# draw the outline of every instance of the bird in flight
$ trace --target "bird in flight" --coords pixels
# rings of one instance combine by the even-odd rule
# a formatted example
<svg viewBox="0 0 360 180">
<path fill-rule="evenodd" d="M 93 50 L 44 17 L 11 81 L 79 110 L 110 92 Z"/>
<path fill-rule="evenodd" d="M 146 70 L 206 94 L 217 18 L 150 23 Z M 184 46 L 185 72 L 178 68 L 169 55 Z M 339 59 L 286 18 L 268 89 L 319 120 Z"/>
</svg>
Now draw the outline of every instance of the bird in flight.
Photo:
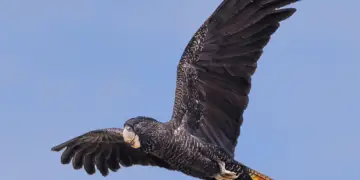
<svg viewBox="0 0 360 180">
<path fill-rule="evenodd" d="M 257 67 L 257 62 L 270 38 L 280 26 L 280 22 L 287 19 L 295 13 L 296 8 L 286 8 L 284 7 L 299 0 L 224 0 L 215 11 L 196 32 L 186 47 L 178 65 L 174 106 L 171 119 L 164 123 L 145 116 L 140 116 L 129 119 L 125 122 L 123 128 L 109 128 L 94 130 L 69 140 L 52 148 L 51 151 L 60 151 L 64 149 L 61 156 L 61 164 L 68 164 L 72 162 L 73 169 L 83 169 L 89 174 L 94 174 L 96 169 L 104 176 L 108 175 L 109 170 L 115 172 L 122 167 L 129 167 L 134 165 L 155 166 L 175 171 L 179 171 L 191 177 L 207 180 L 271 180 L 271 178 L 245 165 L 234 159 L 234 151 L 243 121 L 243 114 L 248 104 L 251 85 L 251 78 Z"/>
</svg>

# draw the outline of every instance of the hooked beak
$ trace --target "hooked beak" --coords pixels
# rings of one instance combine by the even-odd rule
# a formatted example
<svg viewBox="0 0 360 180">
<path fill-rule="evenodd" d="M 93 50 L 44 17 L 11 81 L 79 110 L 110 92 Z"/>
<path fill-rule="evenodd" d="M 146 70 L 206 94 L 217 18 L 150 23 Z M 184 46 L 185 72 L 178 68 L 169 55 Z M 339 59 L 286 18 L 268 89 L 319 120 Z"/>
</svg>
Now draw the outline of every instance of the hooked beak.
<svg viewBox="0 0 360 180">
<path fill-rule="evenodd" d="M 124 130 L 123 131 L 123 137 L 125 142 L 131 145 L 131 147 L 136 149 L 141 147 L 140 143 L 138 135 L 137 135 L 133 132 L 129 126 L 125 126 Z"/>
</svg>

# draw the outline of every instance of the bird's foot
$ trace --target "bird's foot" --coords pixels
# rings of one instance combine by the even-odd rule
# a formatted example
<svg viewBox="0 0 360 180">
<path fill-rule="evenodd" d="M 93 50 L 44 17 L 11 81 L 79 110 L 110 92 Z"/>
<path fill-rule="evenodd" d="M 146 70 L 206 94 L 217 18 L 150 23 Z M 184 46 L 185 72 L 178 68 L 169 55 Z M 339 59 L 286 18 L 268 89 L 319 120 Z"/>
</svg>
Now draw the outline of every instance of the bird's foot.
<svg viewBox="0 0 360 180">
<path fill-rule="evenodd" d="M 221 161 L 218 162 L 218 163 L 220 167 L 220 173 L 217 175 L 215 177 L 216 180 L 234 180 L 240 176 L 237 173 L 226 170 L 225 165 L 225 163 Z"/>
</svg>

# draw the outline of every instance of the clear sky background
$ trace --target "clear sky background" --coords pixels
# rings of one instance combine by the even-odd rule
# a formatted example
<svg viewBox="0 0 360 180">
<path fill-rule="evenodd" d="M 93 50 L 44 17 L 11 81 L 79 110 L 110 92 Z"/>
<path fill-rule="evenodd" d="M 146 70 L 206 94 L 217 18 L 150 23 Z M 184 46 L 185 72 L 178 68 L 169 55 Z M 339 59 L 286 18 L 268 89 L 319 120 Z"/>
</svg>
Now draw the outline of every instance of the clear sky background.
<svg viewBox="0 0 360 180">
<path fill-rule="evenodd" d="M 62 180 L 66 179 L 87 180 L 103 179 L 99 173 L 89 177 L 84 170 L 73 170 L 71 165 L 66 166 L 60 165 L 60 153 L 50 152 L 52 146 L 93 129 L 108 127 L 122 127 L 125 120 L 134 116 L 143 115 L 150 116 L 162 121 L 167 121 L 171 115 L 173 103 L 177 63 L 187 43 L 195 31 L 219 4 L 222 0 L 143 0 L 139 1 L 123 0 L 63 0 L 59 1 L 39 0 L 1 0 L 0 5 L 0 133 L 1 148 L 0 179 L 9 180 Z M 304 0 L 296 5 L 298 12 L 281 26 L 266 48 L 254 77 L 249 106 L 245 113 L 245 119 L 236 152 L 236 159 L 278 180 L 326 179 L 331 180 L 359 179 L 360 143 L 359 103 L 360 99 L 360 46 L 359 1 L 350 0 L 346 3 L 334 0 Z M 116 173 L 112 173 L 105 179 L 160 179 L 187 180 L 194 179 L 178 173 L 157 168 L 136 166 L 122 169 Z"/>
</svg>

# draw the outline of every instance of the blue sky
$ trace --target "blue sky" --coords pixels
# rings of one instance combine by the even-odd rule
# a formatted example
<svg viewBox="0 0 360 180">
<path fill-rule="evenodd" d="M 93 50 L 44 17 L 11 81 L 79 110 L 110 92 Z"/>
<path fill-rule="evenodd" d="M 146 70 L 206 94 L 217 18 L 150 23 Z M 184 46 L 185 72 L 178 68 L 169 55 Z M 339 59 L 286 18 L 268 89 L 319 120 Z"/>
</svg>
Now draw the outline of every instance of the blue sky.
<svg viewBox="0 0 360 180">
<path fill-rule="evenodd" d="M 66 179 L 89 180 L 103 179 L 99 173 L 90 177 L 82 170 L 76 171 L 70 166 L 60 165 L 60 154 L 51 152 L 51 147 L 72 137 L 97 128 L 122 126 L 128 118 L 139 115 L 150 116 L 166 122 L 171 115 L 174 95 L 176 67 L 181 54 L 190 37 L 219 4 L 221 0 L 141 1 L 129 1 L 66 0 L 58 1 L 34 0 L 1 0 L 0 7 L 0 116 L 1 121 L 0 134 L 2 161 L 0 165 L 0 179 L 14 180 L 25 179 L 42 179 L 61 180 Z M 331 180 L 348 179 L 359 179 L 360 144 L 359 119 L 360 86 L 359 23 L 358 1 L 350 0 L 342 4 L 335 0 L 321 1 L 304 0 L 295 6 L 299 10 L 291 19 L 283 23 L 266 48 L 254 77 L 249 106 L 245 113 L 245 119 L 236 152 L 236 159 L 278 180 L 327 179 Z M 172 172 L 157 168 L 136 166 L 122 169 L 116 173 L 111 173 L 106 179 L 170 179 L 179 180 L 194 179 L 177 172 Z"/>
</svg>

